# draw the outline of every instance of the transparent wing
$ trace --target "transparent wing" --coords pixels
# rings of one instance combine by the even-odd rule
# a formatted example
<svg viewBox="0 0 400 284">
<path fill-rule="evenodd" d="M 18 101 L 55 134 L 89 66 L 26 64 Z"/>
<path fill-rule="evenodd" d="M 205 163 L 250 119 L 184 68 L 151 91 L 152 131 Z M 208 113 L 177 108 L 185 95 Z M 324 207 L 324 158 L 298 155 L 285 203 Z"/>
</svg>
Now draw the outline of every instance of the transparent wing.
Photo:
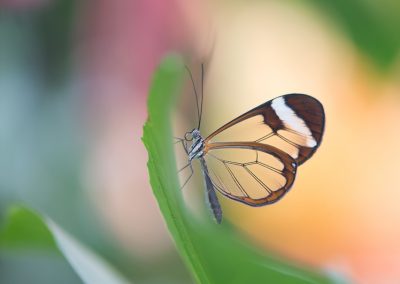
<svg viewBox="0 0 400 284">
<path fill-rule="evenodd" d="M 232 141 L 255 142 L 273 146 L 289 154 L 296 162 L 299 165 L 309 159 L 319 146 L 321 142 L 324 129 L 325 119 L 324 110 L 320 102 L 314 98 L 307 95 L 299 94 L 288 94 L 269 101 L 238 117 L 220 128 L 206 138 L 206 143 L 230 142 Z"/>
<path fill-rule="evenodd" d="M 251 142 L 207 144 L 207 152 L 204 158 L 208 167 L 208 173 L 215 188 L 217 190 L 224 195 L 234 200 L 253 206 L 260 206 L 273 203 L 280 199 L 291 187 L 294 181 L 297 167 L 295 160 L 289 155 L 281 150 L 269 145 L 265 145 Z"/>
</svg>

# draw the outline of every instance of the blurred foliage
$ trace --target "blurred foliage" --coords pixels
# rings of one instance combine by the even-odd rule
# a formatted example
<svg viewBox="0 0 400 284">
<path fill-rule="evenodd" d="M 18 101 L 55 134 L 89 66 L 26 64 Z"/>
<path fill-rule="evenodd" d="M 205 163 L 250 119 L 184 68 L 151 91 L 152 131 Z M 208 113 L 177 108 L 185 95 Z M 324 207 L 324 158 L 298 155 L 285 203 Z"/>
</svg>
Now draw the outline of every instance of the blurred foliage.
<svg viewBox="0 0 400 284">
<path fill-rule="evenodd" d="M 28 249 L 52 251 L 64 256 L 64 259 L 67 260 L 74 270 L 81 278 L 86 283 L 99 284 L 97 283 L 112 284 L 128 283 L 102 259 L 66 233 L 55 223 L 49 218 L 43 217 L 38 214 L 23 207 L 18 206 L 14 206 L 10 208 L 6 224 L 0 232 L 0 250 L 24 250 Z"/>
<path fill-rule="evenodd" d="M 329 0 L 306 0 L 319 8 L 334 21 L 364 55 L 368 57 L 373 64 L 381 71 L 385 73 L 390 72 L 399 56 L 400 46 L 400 1 L 394 0 L 373 1 L 367 0 L 337 0 L 333 1 Z"/>
<path fill-rule="evenodd" d="M 164 60 L 154 77 L 148 102 L 148 110 L 149 118 L 144 128 L 143 140 L 149 155 L 148 165 L 151 185 L 169 229 L 176 242 L 178 248 L 192 272 L 197 282 L 203 283 L 334 283 L 322 274 L 290 265 L 257 251 L 241 241 L 226 221 L 221 225 L 215 225 L 209 217 L 205 223 L 201 223 L 197 220 L 192 218 L 190 213 L 185 207 L 177 178 L 174 154 L 172 147 L 170 116 L 180 86 L 183 67 L 178 59 L 172 56 Z"/>
<path fill-rule="evenodd" d="M 43 9 L 41 9 L 34 14 L 33 19 L 33 25 L 36 30 L 35 34 L 39 37 L 38 42 L 40 45 L 41 56 L 45 64 L 44 69 L 45 78 L 49 84 L 53 84 L 54 82 L 58 82 L 67 75 L 64 72 L 69 70 L 72 66 L 70 66 L 73 50 L 73 38 L 76 36 L 74 32 L 81 31 L 75 26 L 77 23 L 77 0 L 59 0 L 57 1 L 53 1 Z"/>
<path fill-rule="evenodd" d="M 31 212 L 20 207 L 10 207 L 4 228 L 0 232 L 0 248 L 23 250 L 28 249 L 50 250 L 51 251 L 56 250 L 56 245 L 50 231 L 39 217 Z"/>
<path fill-rule="evenodd" d="M 8 26 L 14 29 L 9 32 L 5 30 L 0 39 L 0 50 L 4 48 L 10 47 L 10 43 L 17 42 L 24 51 L 25 55 L 24 58 L 30 62 L 25 66 L 29 69 L 34 68 L 37 73 L 35 74 L 36 80 L 41 80 L 44 86 L 53 88 L 58 86 L 64 82 L 68 77 L 72 67 L 74 35 L 80 29 L 76 29 L 77 1 L 73 0 L 56 0 L 41 4 L 36 7 L 3 7 L 0 3 L 0 30 Z M 1 64 L 7 62 L 9 58 L 5 55 L 0 54 Z M 27 38 L 31 41 L 29 45 L 25 46 L 22 44 Z M 57 92 L 51 92 L 50 94 L 57 94 Z M 42 93 L 45 95 L 50 93 Z"/>
</svg>

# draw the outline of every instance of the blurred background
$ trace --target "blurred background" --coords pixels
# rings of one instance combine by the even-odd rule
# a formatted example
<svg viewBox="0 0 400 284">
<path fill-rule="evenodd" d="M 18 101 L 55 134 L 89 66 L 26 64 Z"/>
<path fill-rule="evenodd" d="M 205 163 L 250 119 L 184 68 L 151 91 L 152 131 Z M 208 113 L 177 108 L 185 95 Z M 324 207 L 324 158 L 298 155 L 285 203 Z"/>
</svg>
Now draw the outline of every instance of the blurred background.
<svg viewBox="0 0 400 284">
<path fill-rule="evenodd" d="M 260 208 L 251 208 L 223 199 L 226 216 L 247 238 L 258 246 L 275 252 L 287 258 L 330 271 L 338 271 L 355 283 L 400 283 L 400 210 L 399 149 L 400 93 L 400 2 L 393 0 L 376 1 L 360 0 L 315 1 L 311 0 L 216 1 L 210 2 L 180 0 L 92 1 L 58 0 L 1 0 L 0 5 L 0 213 L 1 220 L 10 204 L 25 204 L 48 215 L 74 236 L 104 257 L 128 278 L 138 283 L 192 283 L 191 278 L 175 250 L 149 186 L 146 163 L 147 155 L 141 140 L 142 128 L 147 116 L 146 100 L 153 71 L 162 57 L 172 51 L 183 53 L 189 58 L 212 58 L 207 73 L 204 113 L 204 135 L 238 115 L 274 97 L 291 92 L 307 93 L 319 99 L 324 105 L 327 118 L 326 130 L 322 146 L 311 160 L 301 167 L 293 190 L 276 205 Z M 14 253 L 0 250 L 0 283 L 77 283 L 81 282 L 68 264 L 56 255 L 29 251 Z M 195 121 L 194 113 L 183 112 L 180 120 Z M 201 188 L 184 193 L 197 195 Z"/>
</svg>

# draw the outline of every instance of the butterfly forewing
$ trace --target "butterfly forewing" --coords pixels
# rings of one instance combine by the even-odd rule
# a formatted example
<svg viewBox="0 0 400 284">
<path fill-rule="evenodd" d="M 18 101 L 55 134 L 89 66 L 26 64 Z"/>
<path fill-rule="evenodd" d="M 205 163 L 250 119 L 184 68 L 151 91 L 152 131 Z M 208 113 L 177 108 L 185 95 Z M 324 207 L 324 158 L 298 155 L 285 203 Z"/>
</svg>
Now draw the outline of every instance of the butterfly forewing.
<svg viewBox="0 0 400 284">
<path fill-rule="evenodd" d="M 290 155 L 299 165 L 306 161 L 315 151 L 319 146 L 321 142 L 324 129 L 325 118 L 323 108 L 319 101 L 307 95 L 299 94 L 290 94 L 276 98 L 261 105 L 240 116 L 223 126 L 207 137 L 206 143 L 241 141 L 246 142 L 254 142 L 266 145 L 271 145 Z"/>
<path fill-rule="evenodd" d="M 207 145 L 207 154 L 204 156 L 209 170 L 209 174 L 215 188 L 224 195 L 230 198 L 252 206 L 261 206 L 275 202 L 289 190 L 294 181 L 297 165 L 294 159 L 286 153 L 275 147 L 252 142 L 230 142 L 226 143 L 211 143 Z"/>
</svg>

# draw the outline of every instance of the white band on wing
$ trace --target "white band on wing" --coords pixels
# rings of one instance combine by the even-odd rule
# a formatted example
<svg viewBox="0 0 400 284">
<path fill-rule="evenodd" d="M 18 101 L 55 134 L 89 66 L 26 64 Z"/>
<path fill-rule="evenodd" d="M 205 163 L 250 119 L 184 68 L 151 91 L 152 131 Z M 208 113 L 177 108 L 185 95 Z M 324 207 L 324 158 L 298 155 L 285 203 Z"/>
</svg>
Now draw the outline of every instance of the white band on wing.
<svg viewBox="0 0 400 284">
<path fill-rule="evenodd" d="M 279 97 L 271 101 L 271 106 L 274 110 L 276 114 L 283 122 L 285 126 L 302 134 L 306 139 L 306 145 L 309 147 L 316 147 L 317 143 L 313 136 L 310 130 L 305 123 L 303 119 L 296 114 L 285 102 L 284 97 Z"/>
</svg>

